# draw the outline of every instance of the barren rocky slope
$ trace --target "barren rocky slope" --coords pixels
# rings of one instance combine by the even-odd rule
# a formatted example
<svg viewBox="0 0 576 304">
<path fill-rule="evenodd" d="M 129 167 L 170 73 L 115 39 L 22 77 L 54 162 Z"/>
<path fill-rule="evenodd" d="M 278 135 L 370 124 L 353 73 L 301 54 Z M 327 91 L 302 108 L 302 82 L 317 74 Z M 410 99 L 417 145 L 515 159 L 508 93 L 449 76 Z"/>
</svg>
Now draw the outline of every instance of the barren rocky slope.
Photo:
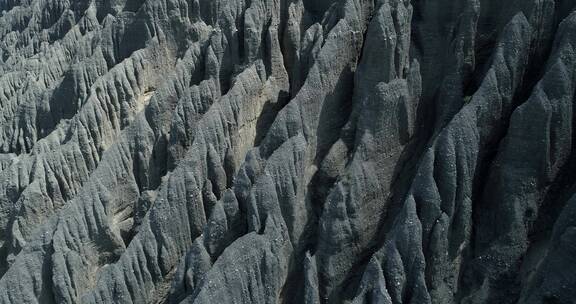
<svg viewBox="0 0 576 304">
<path fill-rule="evenodd" d="M 0 0 L 0 304 L 15 303 L 450 303 L 575 303 L 576 285 L 576 0 Z"/>
</svg>

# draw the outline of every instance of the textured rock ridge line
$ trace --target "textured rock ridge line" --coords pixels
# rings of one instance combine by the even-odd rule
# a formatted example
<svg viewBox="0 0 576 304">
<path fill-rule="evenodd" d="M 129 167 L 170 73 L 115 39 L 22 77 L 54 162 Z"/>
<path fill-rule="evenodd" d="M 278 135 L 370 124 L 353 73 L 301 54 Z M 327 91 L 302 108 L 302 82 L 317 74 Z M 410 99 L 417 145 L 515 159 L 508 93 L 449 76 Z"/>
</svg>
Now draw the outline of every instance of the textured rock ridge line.
<svg viewBox="0 0 576 304">
<path fill-rule="evenodd" d="M 431 0 L 0 0 L 0 303 L 352 303 L 531 303 L 573 303 L 576 296 L 576 107 L 576 3 L 572 0 Z"/>
</svg>

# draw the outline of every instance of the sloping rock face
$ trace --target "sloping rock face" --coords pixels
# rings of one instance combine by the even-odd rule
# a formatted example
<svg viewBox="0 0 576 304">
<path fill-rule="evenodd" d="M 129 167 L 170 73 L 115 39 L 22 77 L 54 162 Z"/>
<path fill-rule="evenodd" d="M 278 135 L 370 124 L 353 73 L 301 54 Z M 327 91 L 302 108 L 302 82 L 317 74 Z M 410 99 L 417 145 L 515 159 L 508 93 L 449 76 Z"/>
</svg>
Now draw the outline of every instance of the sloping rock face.
<svg viewBox="0 0 576 304">
<path fill-rule="evenodd" d="M 575 303 L 576 283 L 576 0 L 0 0 L 0 304 L 17 303 L 417 303 Z"/>
</svg>

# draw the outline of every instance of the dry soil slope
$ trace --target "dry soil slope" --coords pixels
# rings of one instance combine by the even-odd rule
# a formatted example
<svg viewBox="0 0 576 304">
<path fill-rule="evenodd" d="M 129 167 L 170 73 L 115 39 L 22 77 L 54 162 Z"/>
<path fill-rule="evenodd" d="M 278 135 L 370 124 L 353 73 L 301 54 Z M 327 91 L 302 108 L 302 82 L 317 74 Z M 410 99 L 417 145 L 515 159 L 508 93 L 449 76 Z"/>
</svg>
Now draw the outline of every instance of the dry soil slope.
<svg viewBox="0 0 576 304">
<path fill-rule="evenodd" d="M 576 298 L 576 112 L 576 3 L 572 0 L 432 0 L 0 0 L 0 279 L 0 303 L 570 303 Z"/>
</svg>

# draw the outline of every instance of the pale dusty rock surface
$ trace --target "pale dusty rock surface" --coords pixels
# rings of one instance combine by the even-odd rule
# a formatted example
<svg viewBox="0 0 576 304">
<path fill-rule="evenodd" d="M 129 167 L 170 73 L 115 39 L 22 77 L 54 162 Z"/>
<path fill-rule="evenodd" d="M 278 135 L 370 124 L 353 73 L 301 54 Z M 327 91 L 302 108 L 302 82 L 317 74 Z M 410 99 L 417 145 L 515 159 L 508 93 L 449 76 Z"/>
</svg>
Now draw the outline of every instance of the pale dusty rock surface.
<svg viewBox="0 0 576 304">
<path fill-rule="evenodd" d="M 0 304 L 17 303 L 396 303 L 517 303 L 542 304 L 575 303 L 576 283 L 576 1 L 567 0 L 0 0 Z"/>
</svg>

